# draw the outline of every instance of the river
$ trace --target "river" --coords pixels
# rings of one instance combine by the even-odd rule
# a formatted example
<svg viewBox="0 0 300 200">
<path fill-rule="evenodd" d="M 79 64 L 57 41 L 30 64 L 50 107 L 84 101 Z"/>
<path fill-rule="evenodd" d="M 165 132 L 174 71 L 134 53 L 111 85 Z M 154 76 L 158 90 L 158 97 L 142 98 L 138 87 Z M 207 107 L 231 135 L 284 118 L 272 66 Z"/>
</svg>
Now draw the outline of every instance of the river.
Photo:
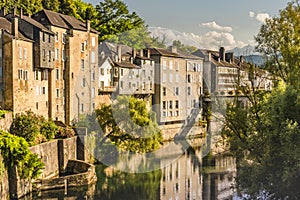
<svg viewBox="0 0 300 200">
<path fill-rule="evenodd" d="M 171 160 L 169 156 L 159 160 L 160 167 L 154 171 L 149 171 L 144 173 L 138 172 L 125 172 L 110 166 L 108 167 L 102 164 L 96 166 L 96 170 L 98 179 L 96 183 L 87 187 L 69 188 L 66 190 L 58 190 L 46 191 L 31 194 L 23 198 L 25 200 L 33 199 L 56 200 L 70 200 L 81 199 L 98 200 L 115 199 L 126 200 L 159 199 L 163 200 L 202 199 L 232 199 L 234 195 L 233 183 L 236 172 L 235 158 L 225 153 L 211 153 L 203 157 L 203 149 L 202 145 L 192 144 L 183 150 L 180 156 L 177 151 L 175 158 Z M 174 151 L 168 151 L 168 156 Z M 174 142 L 170 145 L 179 145 Z"/>
</svg>

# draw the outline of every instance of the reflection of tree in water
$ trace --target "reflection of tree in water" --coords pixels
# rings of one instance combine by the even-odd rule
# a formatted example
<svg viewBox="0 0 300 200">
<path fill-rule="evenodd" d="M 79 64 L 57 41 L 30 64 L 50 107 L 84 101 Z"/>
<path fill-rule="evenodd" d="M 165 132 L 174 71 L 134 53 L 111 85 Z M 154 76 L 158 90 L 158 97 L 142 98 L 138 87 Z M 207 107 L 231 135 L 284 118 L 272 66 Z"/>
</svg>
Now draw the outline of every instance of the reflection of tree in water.
<svg viewBox="0 0 300 200">
<path fill-rule="evenodd" d="M 161 175 L 161 171 L 159 170 L 151 172 L 145 173 L 129 173 L 118 171 L 111 169 L 103 165 L 99 165 L 96 169 L 98 180 L 96 188 L 95 195 L 94 199 L 104 199 L 102 200 L 109 199 L 141 199 L 159 199 L 159 195 Z"/>
</svg>

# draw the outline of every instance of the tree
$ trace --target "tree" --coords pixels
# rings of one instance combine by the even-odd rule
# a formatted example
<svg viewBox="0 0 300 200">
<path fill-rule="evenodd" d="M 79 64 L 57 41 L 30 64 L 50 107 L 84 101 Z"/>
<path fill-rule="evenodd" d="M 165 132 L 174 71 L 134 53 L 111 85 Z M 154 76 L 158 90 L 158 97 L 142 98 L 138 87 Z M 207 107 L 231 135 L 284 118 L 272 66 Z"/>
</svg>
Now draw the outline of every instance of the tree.
<svg viewBox="0 0 300 200">
<path fill-rule="evenodd" d="M 197 49 L 196 47 L 182 44 L 181 41 L 177 40 L 174 40 L 173 42 L 173 46 L 177 47 L 177 51 L 178 50 L 184 53 L 192 53 L 196 51 Z"/>
<path fill-rule="evenodd" d="M 97 16 L 92 22 L 92 26 L 100 33 L 99 37 L 99 41 L 102 41 L 116 37 L 117 34 L 125 32 L 134 29 L 143 28 L 145 22 L 134 12 L 130 13 L 126 4 L 119 0 L 104 0 L 104 2 L 100 2 L 96 7 Z"/>
<path fill-rule="evenodd" d="M 55 12 L 59 12 L 60 5 L 60 1 L 58 0 L 51 0 L 53 1 L 46 0 L 42 0 L 42 5 L 44 9 L 51 10 Z"/>
<path fill-rule="evenodd" d="M 279 17 L 268 19 L 262 27 L 256 39 L 258 43 L 257 50 L 264 54 L 267 58 L 266 69 L 273 74 L 278 81 L 276 86 L 272 92 L 262 91 L 256 91 L 253 83 L 247 96 L 250 106 L 246 108 L 241 108 L 237 101 L 227 107 L 227 112 L 223 136 L 230 144 L 231 150 L 237 158 L 237 186 L 243 191 L 249 194 L 254 198 L 262 192 L 266 192 L 271 199 L 296 199 L 300 198 L 300 193 L 298 189 L 300 178 L 300 118 L 299 89 L 300 83 L 299 78 L 299 51 L 300 43 L 299 33 L 299 1 L 297 0 L 288 4 L 286 8 L 280 11 Z M 250 77 L 254 77 L 254 73 L 250 73 Z M 246 88 L 241 85 L 241 89 Z"/>
<path fill-rule="evenodd" d="M 117 145 L 120 149 L 129 151 L 134 152 L 147 152 L 155 150 L 159 148 L 162 141 L 162 137 L 160 129 L 158 127 L 155 116 L 155 113 L 151 112 L 148 112 L 145 102 L 132 97 L 124 96 L 119 96 L 116 100 L 112 105 L 104 105 L 99 109 L 96 110 L 96 112 L 100 126 L 105 133 L 107 138 L 108 138 Z"/>
<path fill-rule="evenodd" d="M 260 31 L 255 38 L 258 44 L 256 48 L 257 51 L 264 54 L 267 60 L 266 67 L 271 73 L 277 77 L 279 77 L 290 84 L 299 87 L 298 82 L 299 77 L 300 59 L 299 49 L 300 43 L 300 14 L 299 16 L 300 11 L 299 0 L 294 0 L 289 3 L 285 9 L 281 10 L 279 16 L 268 19 L 265 22 L 261 27 Z"/>
</svg>

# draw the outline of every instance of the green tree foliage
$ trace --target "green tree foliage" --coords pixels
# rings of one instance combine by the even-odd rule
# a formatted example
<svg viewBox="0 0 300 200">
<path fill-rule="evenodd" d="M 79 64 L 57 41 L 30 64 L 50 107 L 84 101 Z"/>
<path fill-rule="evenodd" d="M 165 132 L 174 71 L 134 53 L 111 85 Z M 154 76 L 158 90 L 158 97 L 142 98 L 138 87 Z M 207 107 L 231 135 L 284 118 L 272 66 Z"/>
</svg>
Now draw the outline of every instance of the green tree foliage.
<svg viewBox="0 0 300 200">
<path fill-rule="evenodd" d="M 107 137 L 121 149 L 126 150 L 133 152 L 147 152 L 155 150 L 159 148 L 162 141 L 162 137 L 161 132 L 157 125 L 154 112 L 148 112 L 145 102 L 132 97 L 124 96 L 119 96 L 115 102 L 111 105 L 101 105 L 103 106 L 95 111 L 98 117 L 98 121 L 103 131 L 107 133 L 106 137 Z"/>
<path fill-rule="evenodd" d="M 30 14 L 30 15 L 37 12 L 43 8 L 41 0 L 5 0 L 0 2 L 0 8 L 5 8 L 7 12 L 13 11 L 11 10 L 14 8 L 18 9 L 22 8 L 24 13 L 26 14 Z"/>
<path fill-rule="evenodd" d="M 58 128 L 51 119 L 47 120 L 43 117 L 35 114 L 31 111 L 27 111 L 24 113 L 19 114 L 15 117 L 13 122 L 11 128 L 12 133 L 17 136 L 22 137 L 31 145 L 34 145 L 43 142 L 47 141 L 45 140 L 53 139 L 58 130 Z"/>
<path fill-rule="evenodd" d="M 0 134 L 0 151 L 3 158 L 4 164 L 6 169 L 12 168 L 16 164 L 18 168 L 18 172 L 21 178 L 26 179 L 30 179 L 39 178 L 37 177 L 41 174 L 41 170 L 44 168 L 44 164 L 41 161 L 37 156 L 36 154 L 32 154 L 29 149 L 29 146 L 25 139 L 17 136 L 15 136 L 9 133 L 1 131 Z"/>
<path fill-rule="evenodd" d="M 42 0 L 42 5 L 44 9 L 51 10 L 55 12 L 59 12 L 60 5 L 60 1 L 58 0 L 50 0 L 52 1 L 46 0 Z"/>
<path fill-rule="evenodd" d="M 242 190 L 251 195 L 251 199 L 257 197 L 261 191 L 265 191 L 274 199 L 300 199 L 300 193 L 298 188 L 300 180 L 300 105 L 299 55 L 300 41 L 299 32 L 300 8 L 298 0 L 288 3 L 286 8 L 280 11 L 279 17 L 268 19 L 262 27 L 256 39 L 258 43 L 257 49 L 261 52 L 268 58 L 266 68 L 278 79 L 276 87 L 270 92 L 257 91 L 252 83 L 252 88 L 245 89 L 250 91 L 247 96 L 250 106 L 246 108 L 239 107 L 237 102 L 228 106 L 227 111 L 225 127 L 223 131 L 224 137 L 229 141 L 231 150 L 237 157 L 237 165 L 238 169 L 237 184 Z M 254 73 L 249 75 L 254 77 Z"/>
<path fill-rule="evenodd" d="M 117 34 L 125 32 L 130 30 L 139 28 L 143 28 L 145 22 L 134 12 L 130 13 L 126 4 L 119 0 L 104 0 L 104 2 L 100 2 L 96 6 L 96 10 L 97 14 L 96 19 L 92 21 L 92 25 L 95 29 L 99 31 L 100 35 L 99 36 L 99 40 L 102 41 L 116 37 Z"/>
<path fill-rule="evenodd" d="M 196 47 L 182 44 L 181 41 L 177 40 L 174 40 L 173 42 L 173 46 L 177 47 L 177 50 L 181 51 L 179 52 L 188 53 L 192 53 L 196 51 L 197 49 Z"/>
<path fill-rule="evenodd" d="M 294 0 L 289 3 L 285 9 L 281 10 L 279 16 L 267 19 L 264 25 L 262 25 L 259 34 L 255 38 L 258 43 L 256 49 L 267 57 L 266 68 L 276 76 L 293 85 L 299 87 L 298 82 L 299 77 L 300 57 L 300 14 L 299 16 L 300 11 L 299 0 Z"/>
</svg>

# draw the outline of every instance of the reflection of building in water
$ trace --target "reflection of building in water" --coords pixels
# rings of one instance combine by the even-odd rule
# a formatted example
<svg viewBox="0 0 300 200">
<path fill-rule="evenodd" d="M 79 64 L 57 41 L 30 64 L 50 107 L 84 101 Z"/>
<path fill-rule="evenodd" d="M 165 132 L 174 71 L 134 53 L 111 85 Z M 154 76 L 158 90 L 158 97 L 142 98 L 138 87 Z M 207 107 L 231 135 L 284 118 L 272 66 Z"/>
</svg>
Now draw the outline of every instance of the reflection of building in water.
<svg viewBox="0 0 300 200">
<path fill-rule="evenodd" d="M 163 174 L 162 176 L 160 194 L 160 200 L 167 200 L 174 199 L 172 200 L 191 199 L 202 199 L 202 177 L 200 172 L 201 168 L 201 160 L 197 159 L 194 154 L 192 149 L 190 150 L 174 162 L 162 169 Z"/>
<path fill-rule="evenodd" d="M 204 164 L 208 164 L 208 166 L 215 166 L 213 167 L 207 167 L 207 169 L 204 168 L 205 174 L 203 174 L 203 199 L 214 199 L 223 200 L 232 199 L 234 194 L 233 187 L 234 178 L 236 175 L 236 162 L 234 157 L 218 154 L 212 158 L 211 162 L 204 161 Z"/>
</svg>

